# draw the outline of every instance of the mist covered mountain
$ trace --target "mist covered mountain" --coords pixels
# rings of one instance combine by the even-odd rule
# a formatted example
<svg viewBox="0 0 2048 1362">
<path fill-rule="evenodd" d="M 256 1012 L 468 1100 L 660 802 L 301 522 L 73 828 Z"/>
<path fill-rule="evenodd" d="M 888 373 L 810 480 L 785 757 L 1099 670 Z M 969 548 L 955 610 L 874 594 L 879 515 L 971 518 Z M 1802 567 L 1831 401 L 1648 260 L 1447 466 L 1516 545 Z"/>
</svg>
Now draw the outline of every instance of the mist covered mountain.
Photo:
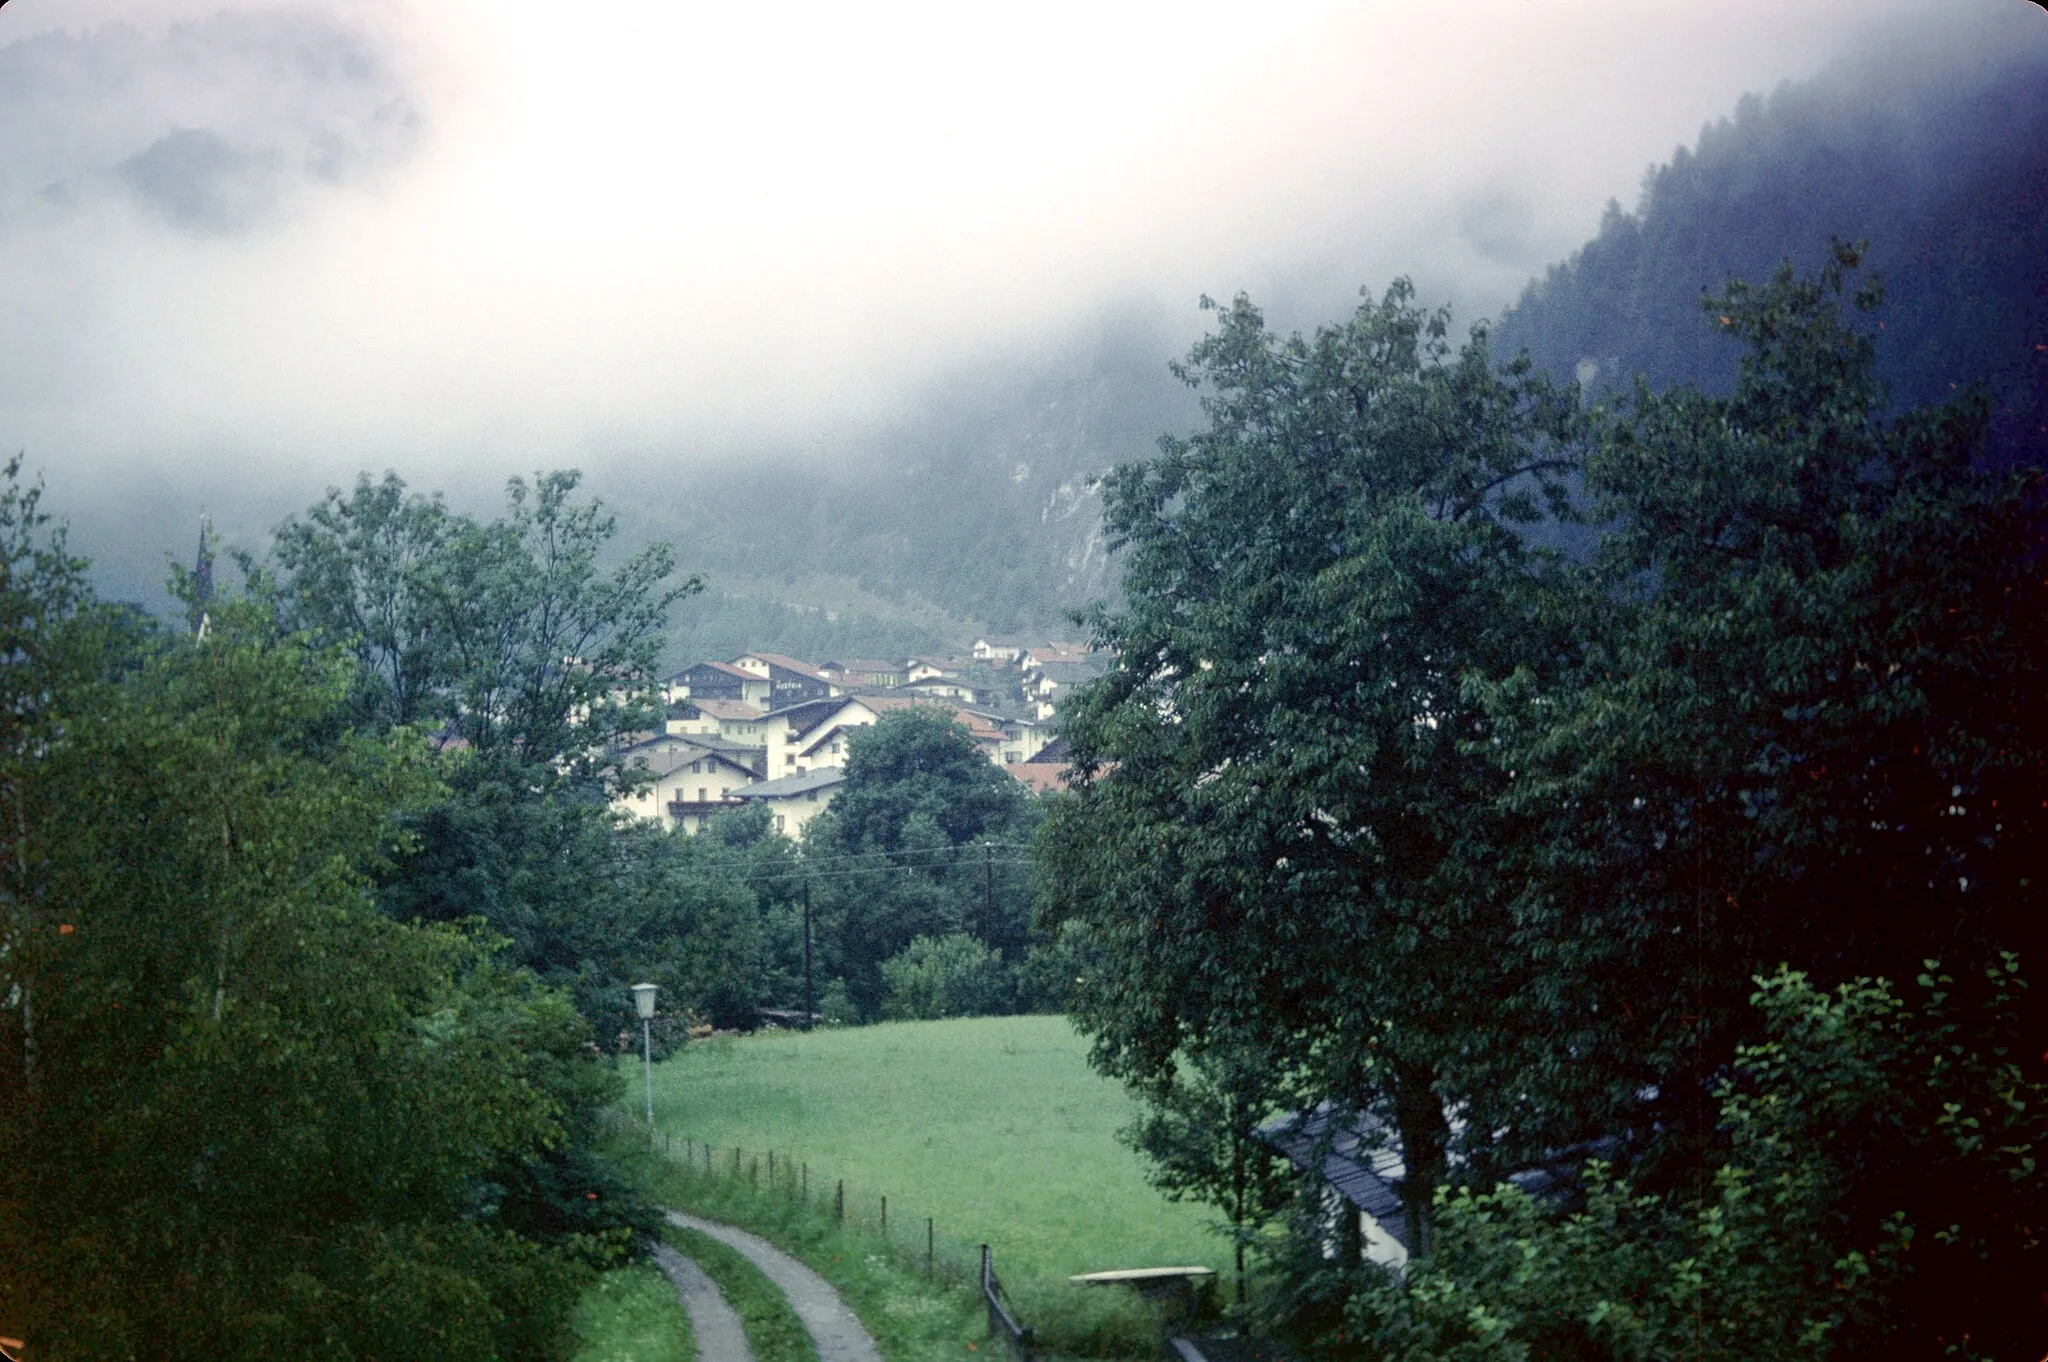
<svg viewBox="0 0 2048 1362">
<path fill-rule="evenodd" d="M 1151 453 L 1163 433 L 1188 427 L 1197 415 L 1192 393 L 1167 370 L 1179 343 L 1159 321 L 1136 311 L 1110 314 L 1066 346 L 936 383 L 911 415 L 826 461 L 812 451 L 650 481 L 626 497 L 609 476 L 596 481 L 630 519 L 631 532 L 670 539 L 686 565 L 710 578 L 711 590 L 678 612 L 672 654 L 699 658 L 753 645 L 820 657 L 834 651 L 888 655 L 947 648 L 981 631 L 1072 631 L 1063 613 L 1113 592 L 1115 578 L 1102 536 L 1092 476 L 1115 463 Z"/>
<path fill-rule="evenodd" d="M 1732 275 L 1758 282 L 1785 258 L 1810 271 L 1824 261 L 1831 236 L 1869 242 L 1864 264 L 1885 286 L 1885 303 L 1876 313 L 1879 372 L 1899 407 L 1932 403 L 1971 383 L 1983 383 L 1995 399 L 1991 449 L 2001 459 L 2048 447 L 2048 58 L 2035 48 L 1969 66 L 1879 60 L 1844 66 L 1813 82 L 1783 86 L 1767 99 L 1752 97 L 1648 175 L 1635 212 L 1610 204 L 1597 237 L 1529 288 L 1493 332 L 1501 355 L 1524 350 L 1556 376 L 1604 386 L 1646 375 L 1654 387 L 1684 381 L 1718 389 L 1733 380 L 1737 356 L 1698 305 Z"/>
<path fill-rule="evenodd" d="M 1192 304 L 1167 315 L 1146 295 L 1101 306 L 1089 325 L 963 360 L 878 425 L 869 413 L 835 436 L 765 437 L 761 448 L 624 453 L 537 435 L 444 458 L 439 478 L 370 443 L 359 465 L 377 473 L 388 464 L 465 510 L 494 514 L 504 471 L 583 462 L 593 491 L 619 512 L 622 545 L 667 539 L 710 586 L 675 616 L 672 662 L 762 648 L 816 657 L 948 651 L 983 631 L 1067 633 L 1063 613 L 1115 591 L 1090 478 L 1200 418 L 1194 397 L 1167 369 L 1203 323 Z M 1923 403 L 1980 380 L 1996 395 L 1998 450 L 2039 449 L 2047 426 L 2048 321 L 2048 50 L 2038 44 L 1986 58 L 1983 44 L 1964 52 L 1894 51 L 1743 102 L 1649 174 L 1633 212 L 1612 203 L 1594 239 L 1535 282 L 1494 328 L 1497 354 L 1524 350 L 1559 377 L 1604 383 L 1726 382 L 1737 357 L 1696 304 L 1733 274 L 1759 280 L 1783 257 L 1812 268 L 1833 236 L 1869 239 L 1869 264 L 1888 284 L 1880 365 L 1898 403 Z M 379 182 L 418 155 L 429 108 L 403 55 L 314 12 L 217 16 L 149 33 L 116 25 L 82 38 L 50 34 L 0 48 L 12 134 L 0 150 L 0 235 L 7 242 L 0 384 L 24 413 L 90 389 L 82 374 L 122 366 L 127 351 L 91 349 L 55 323 L 60 312 L 127 307 L 120 271 L 82 304 L 46 265 L 92 229 L 226 267 L 225 242 L 256 242 L 301 206 Z M 188 560 L 203 505 L 230 543 L 262 552 L 274 524 L 316 500 L 333 470 L 257 469 L 259 436 L 217 432 L 209 420 L 176 437 L 166 462 L 100 475 L 30 442 L 29 458 L 54 457 L 52 506 L 77 521 L 108 595 L 160 603 L 168 506 L 183 518 L 168 547 Z M 1348 299 L 1299 262 L 1260 294 L 1287 326 L 1337 316 Z M 433 350 L 422 343 L 422 383 L 431 386 Z M 111 428 L 134 418 L 95 407 Z"/>
</svg>

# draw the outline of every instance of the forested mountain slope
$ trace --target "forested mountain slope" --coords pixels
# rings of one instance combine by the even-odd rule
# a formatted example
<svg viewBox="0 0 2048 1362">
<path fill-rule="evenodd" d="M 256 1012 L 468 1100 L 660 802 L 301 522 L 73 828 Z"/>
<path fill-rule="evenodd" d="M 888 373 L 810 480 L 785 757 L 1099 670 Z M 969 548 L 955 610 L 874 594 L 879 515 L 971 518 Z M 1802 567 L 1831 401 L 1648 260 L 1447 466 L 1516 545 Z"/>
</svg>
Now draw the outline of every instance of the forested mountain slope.
<svg viewBox="0 0 2048 1362">
<path fill-rule="evenodd" d="M 2006 459 L 2048 435 L 2048 58 L 2039 48 L 1983 63 L 1860 63 L 1761 99 L 1753 96 L 1648 175 L 1635 213 L 1611 203 L 1597 237 L 1528 290 L 1495 330 L 1499 353 L 1524 351 L 1558 376 L 1605 385 L 1646 374 L 1655 386 L 1689 380 L 1718 390 L 1733 379 L 1736 351 L 1718 340 L 1697 299 L 1733 275 L 1759 282 L 1787 256 L 1807 270 L 1820 264 L 1831 236 L 1869 241 L 1868 265 L 1886 284 L 1878 365 L 1898 407 L 1938 400 L 1958 386 L 1982 381 L 1995 399 L 1992 450 Z"/>
</svg>

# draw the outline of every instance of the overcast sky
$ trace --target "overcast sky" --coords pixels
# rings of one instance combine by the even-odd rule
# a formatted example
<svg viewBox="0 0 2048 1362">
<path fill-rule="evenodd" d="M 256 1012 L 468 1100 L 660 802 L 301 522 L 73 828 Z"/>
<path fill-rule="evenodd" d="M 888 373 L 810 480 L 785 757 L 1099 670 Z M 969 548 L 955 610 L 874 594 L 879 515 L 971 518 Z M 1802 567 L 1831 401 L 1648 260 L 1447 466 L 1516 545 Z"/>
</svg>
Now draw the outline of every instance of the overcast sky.
<svg viewBox="0 0 2048 1362">
<path fill-rule="evenodd" d="M 1196 296 L 1247 290 L 1310 314 L 1402 272 L 1467 317 L 1498 311 L 1530 277 L 1590 236 L 1609 197 L 1633 204 L 1641 173 L 1735 103 L 1910 29 L 1921 47 L 2038 41 L 2048 26 L 2023 0 L 1363 0 L 1339 4 L 691 5 L 668 0 L 387 0 L 226 10 L 206 0 L 13 0 L 0 10 L 0 443 L 47 473 L 59 504 L 121 493 L 177 500 L 196 466 L 304 483 L 300 505 L 360 467 L 402 466 L 419 480 L 510 472 L 640 450 L 698 457 L 781 442 L 829 454 L 849 430 L 889 417 L 908 392 L 1019 346 L 1048 345 L 1108 307 L 1150 307 L 1192 329 Z"/>
</svg>

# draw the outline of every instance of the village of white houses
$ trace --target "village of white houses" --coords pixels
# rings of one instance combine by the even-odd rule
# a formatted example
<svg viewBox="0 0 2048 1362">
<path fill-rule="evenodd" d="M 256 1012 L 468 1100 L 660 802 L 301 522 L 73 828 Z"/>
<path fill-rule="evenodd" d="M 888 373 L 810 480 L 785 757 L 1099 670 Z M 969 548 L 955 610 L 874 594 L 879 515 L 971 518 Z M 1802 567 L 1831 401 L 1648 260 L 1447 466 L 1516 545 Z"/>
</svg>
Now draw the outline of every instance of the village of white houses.
<svg viewBox="0 0 2048 1362">
<path fill-rule="evenodd" d="M 828 806 L 843 781 L 849 734 L 893 711 L 920 708 L 948 715 L 990 761 L 1035 792 L 1058 786 L 1067 762 L 1057 735 L 1057 711 L 1063 692 L 1108 670 L 1108 657 L 1072 643 L 983 636 L 966 656 L 808 661 L 765 651 L 691 664 L 662 682 L 666 729 L 640 738 L 620 754 L 627 770 L 643 770 L 650 779 L 614 799 L 616 810 L 692 835 L 720 812 L 758 803 L 769 808 L 776 830 L 799 839 L 811 818 Z"/>
</svg>

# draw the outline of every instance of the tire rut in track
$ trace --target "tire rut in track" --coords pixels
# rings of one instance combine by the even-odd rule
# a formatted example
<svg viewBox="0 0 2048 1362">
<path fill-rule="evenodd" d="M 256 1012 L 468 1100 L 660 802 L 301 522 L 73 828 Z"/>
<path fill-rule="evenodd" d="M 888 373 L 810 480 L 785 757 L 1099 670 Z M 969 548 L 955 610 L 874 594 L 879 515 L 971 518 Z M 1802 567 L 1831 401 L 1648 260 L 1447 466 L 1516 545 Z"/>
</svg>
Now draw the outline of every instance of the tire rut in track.
<svg viewBox="0 0 2048 1362">
<path fill-rule="evenodd" d="M 783 1293 L 812 1340 L 820 1362 L 883 1362 L 872 1338 L 834 1288 L 810 1268 L 761 1237 L 738 1228 L 670 1210 L 665 1213 L 670 1224 L 703 1232 L 729 1245 L 753 1262 Z M 701 1362 L 718 1362 L 706 1353 Z"/>
<path fill-rule="evenodd" d="M 656 1263 L 673 1282 L 687 1314 L 696 1340 L 698 1362 L 754 1362 L 741 1320 L 711 1279 L 696 1262 L 667 1244 L 657 1244 L 652 1251 Z"/>
</svg>

